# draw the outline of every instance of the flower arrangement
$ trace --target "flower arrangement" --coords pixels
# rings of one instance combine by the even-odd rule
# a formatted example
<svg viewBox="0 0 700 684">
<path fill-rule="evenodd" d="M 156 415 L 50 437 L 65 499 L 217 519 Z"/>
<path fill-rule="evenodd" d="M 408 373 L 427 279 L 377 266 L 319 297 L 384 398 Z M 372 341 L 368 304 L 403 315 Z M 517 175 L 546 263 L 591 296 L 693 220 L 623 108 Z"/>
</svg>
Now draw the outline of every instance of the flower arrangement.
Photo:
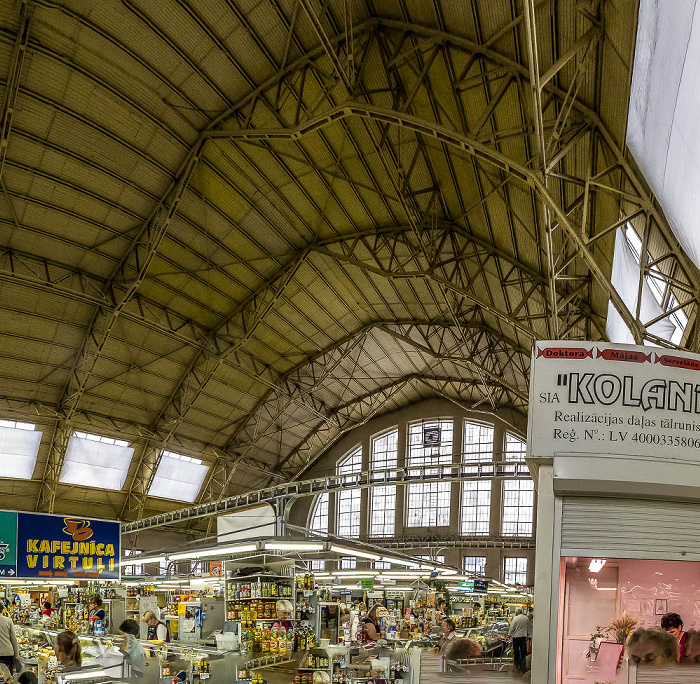
<svg viewBox="0 0 700 684">
<path fill-rule="evenodd" d="M 617 618 L 610 623 L 604 630 L 608 636 L 613 637 L 617 643 L 622 644 L 626 643 L 628 637 L 637 625 L 637 619 L 631 616 L 625 611 L 620 618 Z"/>
<path fill-rule="evenodd" d="M 607 638 L 613 638 L 617 644 L 624 644 L 629 636 L 637 625 L 637 619 L 631 616 L 625 611 L 621 617 L 614 619 L 608 626 L 596 626 L 596 631 L 591 635 L 589 648 L 585 656 L 587 659 L 591 659 L 597 654 L 598 648 L 598 641 Z"/>
</svg>

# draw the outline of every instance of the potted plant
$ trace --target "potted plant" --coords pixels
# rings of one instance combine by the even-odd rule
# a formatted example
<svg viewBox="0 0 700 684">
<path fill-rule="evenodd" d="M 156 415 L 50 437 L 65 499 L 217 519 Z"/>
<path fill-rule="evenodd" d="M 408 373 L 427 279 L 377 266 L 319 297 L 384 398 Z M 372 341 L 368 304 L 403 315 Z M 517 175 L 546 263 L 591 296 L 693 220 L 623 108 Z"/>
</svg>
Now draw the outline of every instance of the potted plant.
<svg viewBox="0 0 700 684">
<path fill-rule="evenodd" d="M 638 623 L 637 619 L 631 616 L 625 611 L 621 617 L 613 620 L 605 630 L 607 636 L 615 639 L 616 643 L 625 644 L 629 635 L 630 635 Z"/>
<path fill-rule="evenodd" d="M 591 635 L 590 640 L 588 651 L 586 652 L 585 657 L 588 660 L 594 660 L 597 655 L 598 651 L 598 642 L 606 637 L 606 630 L 601 626 L 596 626 L 596 631 Z"/>
</svg>

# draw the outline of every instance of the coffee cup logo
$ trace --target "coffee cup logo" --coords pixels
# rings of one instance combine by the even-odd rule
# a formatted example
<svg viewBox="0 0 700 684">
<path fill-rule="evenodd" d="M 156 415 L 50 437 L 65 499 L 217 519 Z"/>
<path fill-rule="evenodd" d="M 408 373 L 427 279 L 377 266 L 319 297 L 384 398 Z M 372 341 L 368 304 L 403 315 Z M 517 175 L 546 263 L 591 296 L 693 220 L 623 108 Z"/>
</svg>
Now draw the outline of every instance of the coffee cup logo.
<svg viewBox="0 0 700 684">
<path fill-rule="evenodd" d="M 93 536 L 93 531 L 90 527 L 90 522 L 84 519 L 78 519 L 64 518 L 65 527 L 63 528 L 63 532 L 72 537 L 74 541 L 85 541 L 89 539 Z"/>
</svg>

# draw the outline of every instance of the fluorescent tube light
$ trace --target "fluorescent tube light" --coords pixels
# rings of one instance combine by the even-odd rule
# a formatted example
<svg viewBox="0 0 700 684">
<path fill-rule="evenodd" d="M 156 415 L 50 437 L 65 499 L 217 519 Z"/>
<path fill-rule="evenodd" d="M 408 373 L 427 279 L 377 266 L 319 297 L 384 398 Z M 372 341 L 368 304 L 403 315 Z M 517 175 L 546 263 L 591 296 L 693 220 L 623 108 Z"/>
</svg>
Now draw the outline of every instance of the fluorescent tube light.
<svg viewBox="0 0 700 684">
<path fill-rule="evenodd" d="M 324 549 L 324 545 L 321 543 L 305 542 L 265 542 L 263 547 L 267 550 L 273 550 L 292 551 L 296 550 L 303 551 L 320 551 Z"/>
<path fill-rule="evenodd" d="M 166 561 L 166 556 L 152 557 L 151 558 L 138 556 L 136 557 L 131 557 L 127 560 L 121 560 L 120 563 L 122 567 L 145 564 L 150 563 L 161 563 Z"/>
<path fill-rule="evenodd" d="M 242 544 L 211 549 L 199 550 L 194 550 L 190 552 L 171 555 L 170 560 L 175 561 L 179 560 L 194 559 L 215 556 L 220 556 L 238 553 L 245 553 L 252 552 L 257 550 L 257 544 Z"/>
<path fill-rule="evenodd" d="M 334 545 L 331 545 L 330 550 L 337 553 L 345 555 L 353 555 L 357 557 L 365 558 L 378 561 L 382 557 L 379 555 Z"/>
<path fill-rule="evenodd" d="M 421 564 L 415 561 L 410 561 L 393 557 L 383 556 L 381 559 L 382 562 L 388 562 L 394 564 L 402 565 L 408 567 L 413 567 L 418 568 Z"/>
<path fill-rule="evenodd" d="M 606 559 L 591 559 L 589 566 L 589 572 L 596 573 L 600 572 L 607 562 Z"/>
</svg>

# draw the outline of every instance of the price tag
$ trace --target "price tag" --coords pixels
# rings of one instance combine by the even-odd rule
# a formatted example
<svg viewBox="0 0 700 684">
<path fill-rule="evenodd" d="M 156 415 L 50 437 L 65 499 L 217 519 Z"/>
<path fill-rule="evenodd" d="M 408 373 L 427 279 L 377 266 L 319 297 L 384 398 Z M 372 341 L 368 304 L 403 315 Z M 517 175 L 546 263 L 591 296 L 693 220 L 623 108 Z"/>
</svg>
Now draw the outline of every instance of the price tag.
<svg viewBox="0 0 700 684">
<path fill-rule="evenodd" d="M 199 673 L 200 680 L 201 679 L 205 679 L 209 678 L 210 674 L 211 673 Z"/>
</svg>

